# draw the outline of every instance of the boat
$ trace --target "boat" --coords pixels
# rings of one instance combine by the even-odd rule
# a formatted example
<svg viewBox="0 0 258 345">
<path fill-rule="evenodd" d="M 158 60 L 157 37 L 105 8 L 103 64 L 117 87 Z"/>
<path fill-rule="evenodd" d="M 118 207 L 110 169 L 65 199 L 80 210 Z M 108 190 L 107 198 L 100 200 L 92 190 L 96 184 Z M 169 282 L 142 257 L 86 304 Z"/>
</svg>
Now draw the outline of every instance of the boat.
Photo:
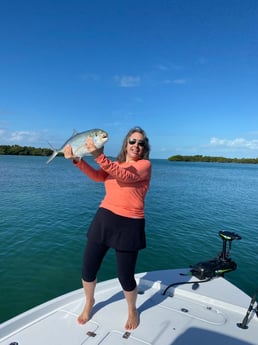
<svg viewBox="0 0 258 345">
<path fill-rule="evenodd" d="M 221 230 L 219 234 L 223 241 L 222 251 L 213 259 L 197 263 L 187 268 L 145 272 L 136 274 L 138 289 L 137 307 L 140 320 L 139 326 L 135 330 L 126 331 L 124 327 L 127 314 L 127 307 L 118 279 L 112 279 L 98 283 L 96 287 L 95 297 L 96 301 L 92 311 L 92 318 L 84 325 L 77 324 L 77 318 L 83 308 L 85 300 L 83 289 L 79 289 L 65 294 L 31 309 L 3 323 L 0 327 L 0 345 L 76 345 L 89 344 L 114 345 L 118 344 L 135 345 L 151 344 L 164 345 L 185 345 L 192 344 L 227 345 L 258 345 L 258 307 L 255 293 L 252 298 L 225 278 L 225 274 L 237 268 L 230 255 L 232 241 L 242 238 L 235 233 Z"/>
</svg>

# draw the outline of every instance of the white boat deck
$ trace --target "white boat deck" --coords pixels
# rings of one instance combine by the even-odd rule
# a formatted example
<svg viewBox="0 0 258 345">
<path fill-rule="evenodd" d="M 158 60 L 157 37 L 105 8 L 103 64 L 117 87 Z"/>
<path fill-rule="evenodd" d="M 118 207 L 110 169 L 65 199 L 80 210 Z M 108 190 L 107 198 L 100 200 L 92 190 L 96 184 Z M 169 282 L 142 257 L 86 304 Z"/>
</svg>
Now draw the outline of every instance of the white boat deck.
<svg viewBox="0 0 258 345">
<path fill-rule="evenodd" d="M 183 269 L 143 273 L 136 275 L 139 291 L 137 306 L 140 317 L 140 324 L 136 330 L 128 332 L 124 330 L 127 314 L 127 305 L 117 279 L 111 280 L 97 284 L 95 297 L 96 301 L 93 311 L 92 319 L 85 325 L 78 325 L 77 318 L 84 306 L 84 294 L 82 289 L 67 294 L 35 308 L 11 320 L 4 323 L 0 326 L 0 345 L 16 344 L 21 345 L 70 345 L 93 344 L 112 345 L 121 344 L 134 345 L 147 344 L 170 345 L 202 344 L 217 345 L 258 345 L 258 319 L 253 311 L 246 329 L 239 328 L 236 324 L 242 322 L 250 303 L 251 298 L 223 278 L 217 278 L 205 283 L 201 283 L 195 291 L 192 284 L 179 285 L 172 287 L 163 295 L 165 288 L 172 283 L 192 281 L 198 281 L 195 277 L 179 275 L 190 271 Z"/>
</svg>

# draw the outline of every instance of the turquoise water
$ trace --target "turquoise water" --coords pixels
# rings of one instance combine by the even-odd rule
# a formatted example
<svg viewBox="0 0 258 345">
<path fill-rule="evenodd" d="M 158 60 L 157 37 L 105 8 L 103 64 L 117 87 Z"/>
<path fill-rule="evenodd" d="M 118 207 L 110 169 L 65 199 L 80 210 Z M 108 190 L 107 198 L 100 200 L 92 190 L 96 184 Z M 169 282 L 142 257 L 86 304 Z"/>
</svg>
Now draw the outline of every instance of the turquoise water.
<svg viewBox="0 0 258 345">
<path fill-rule="evenodd" d="M 81 261 L 87 228 L 95 212 L 104 193 L 103 185 L 92 182 L 69 162 L 58 156 L 49 166 L 45 164 L 47 158 L 37 157 L 0 156 L 0 281 L 0 323 L 31 307 L 64 293 L 81 287 L 80 276 Z M 257 236 L 258 228 L 257 196 L 258 192 L 258 165 L 232 164 L 170 162 L 166 160 L 153 160 L 153 174 L 150 190 L 146 199 L 146 228 L 148 248 L 141 251 L 136 272 L 169 268 L 186 267 L 199 261 L 213 258 L 223 247 L 217 231 L 224 230 L 234 231 L 243 237 L 241 241 L 233 241 L 232 250 L 232 258 L 238 263 L 238 269 L 225 276 L 251 296 L 258 285 L 258 274 L 257 270 L 258 254 Z M 111 251 L 105 259 L 99 275 L 99 281 L 116 276 L 113 252 Z"/>
</svg>

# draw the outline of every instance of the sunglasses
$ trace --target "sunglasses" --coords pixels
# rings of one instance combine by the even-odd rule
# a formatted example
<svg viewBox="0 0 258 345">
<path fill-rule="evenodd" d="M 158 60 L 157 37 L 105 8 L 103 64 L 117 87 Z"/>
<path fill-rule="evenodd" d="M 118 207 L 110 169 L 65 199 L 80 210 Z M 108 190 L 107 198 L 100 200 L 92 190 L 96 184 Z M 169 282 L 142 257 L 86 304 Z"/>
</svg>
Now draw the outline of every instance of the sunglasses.
<svg viewBox="0 0 258 345">
<path fill-rule="evenodd" d="M 128 142 L 130 145 L 133 145 L 137 143 L 137 145 L 141 146 L 139 147 L 144 147 L 145 145 L 145 141 L 143 140 L 138 140 L 138 141 L 135 139 L 129 139 Z"/>
</svg>

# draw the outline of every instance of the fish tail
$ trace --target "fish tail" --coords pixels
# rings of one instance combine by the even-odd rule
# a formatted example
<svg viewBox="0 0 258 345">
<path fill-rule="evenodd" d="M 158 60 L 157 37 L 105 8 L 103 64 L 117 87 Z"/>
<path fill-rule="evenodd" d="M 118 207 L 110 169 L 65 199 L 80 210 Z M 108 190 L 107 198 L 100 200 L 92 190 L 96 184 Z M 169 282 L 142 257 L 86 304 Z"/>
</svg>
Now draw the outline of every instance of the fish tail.
<svg viewBox="0 0 258 345">
<path fill-rule="evenodd" d="M 58 155 L 59 151 L 60 150 L 55 149 L 48 141 L 49 146 L 52 148 L 53 152 L 47 161 L 46 164 L 48 164 Z"/>
<path fill-rule="evenodd" d="M 58 154 L 58 150 L 54 150 L 52 154 L 47 161 L 46 164 L 49 164 Z"/>
</svg>

